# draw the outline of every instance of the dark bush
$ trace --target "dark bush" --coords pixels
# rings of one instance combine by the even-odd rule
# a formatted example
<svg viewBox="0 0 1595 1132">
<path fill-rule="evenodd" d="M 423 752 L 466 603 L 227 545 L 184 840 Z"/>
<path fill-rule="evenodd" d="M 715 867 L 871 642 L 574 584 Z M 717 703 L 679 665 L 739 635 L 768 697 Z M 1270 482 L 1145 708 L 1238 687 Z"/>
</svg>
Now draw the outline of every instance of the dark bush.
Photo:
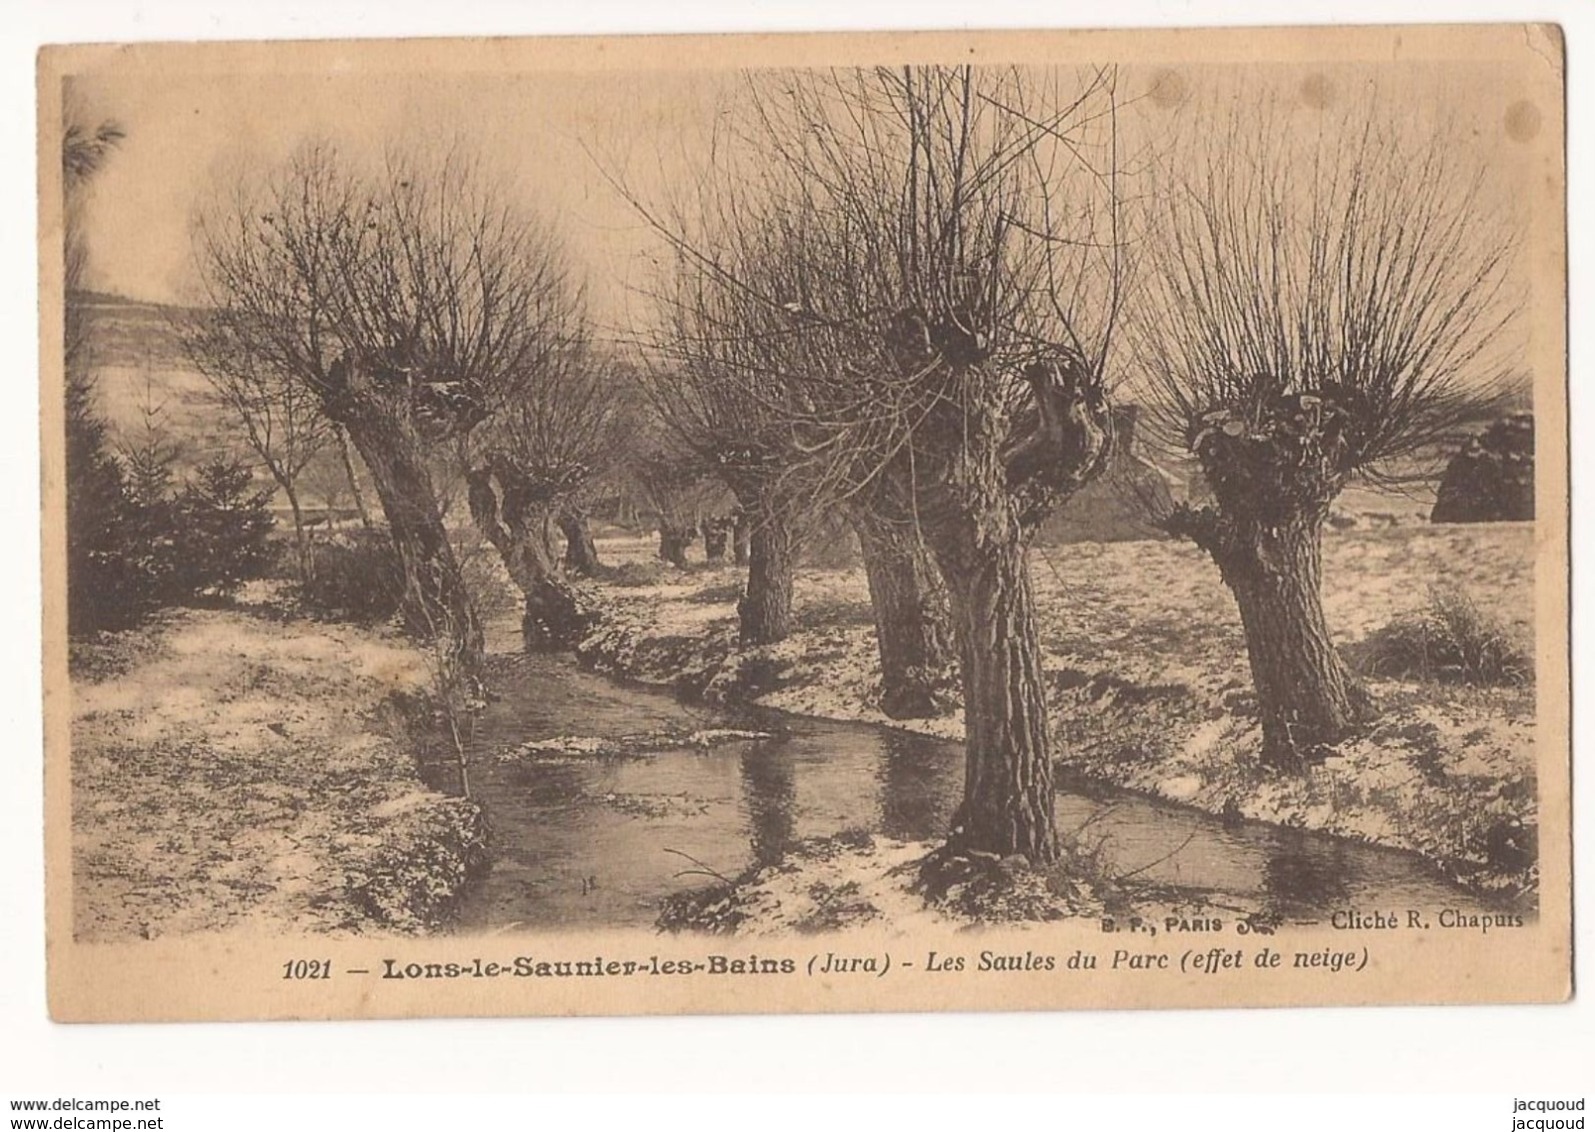
<svg viewBox="0 0 1595 1132">
<path fill-rule="evenodd" d="M 1535 468 L 1534 457 L 1534 420 L 1531 412 L 1517 412 L 1497 420 L 1477 436 L 1471 437 L 1450 461 L 1441 480 L 1431 518 L 1433 522 L 1533 521 L 1534 517 Z"/>
<path fill-rule="evenodd" d="M 116 544 L 126 567 L 132 572 L 133 608 L 183 605 L 199 599 L 230 596 L 245 580 L 265 574 L 275 554 L 268 543 L 275 523 L 269 509 L 271 490 L 254 491 L 250 469 L 233 461 L 214 460 L 198 469 L 180 491 L 173 491 L 170 462 L 153 466 L 130 457 L 127 487 Z"/>
<path fill-rule="evenodd" d="M 379 622 L 392 618 L 399 610 L 404 590 L 402 567 L 387 532 L 381 530 L 363 531 L 338 533 L 312 546 L 306 580 L 300 585 L 300 603 L 306 611 L 319 616 L 365 623 Z"/>
<path fill-rule="evenodd" d="M 133 509 L 124 471 L 111 451 L 105 423 L 95 409 L 93 384 L 80 374 L 68 374 L 66 406 L 67 566 L 69 632 L 75 637 L 134 625 L 160 604 L 157 588 L 139 565 L 126 544 Z"/>
<path fill-rule="evenodd" d="M 174 490 L 172 452 L 150 445 L 127 454 L 125 466 L 110 450 L 106 427 L 92 407 L 92 384 L 69 383 L 67 402 L 67 471 L 69 632 L 76 637 L 137 626 L 156 609 L 233 593 L 242 582 L 263 572 L 273 557 L 268 542 L 274 522 L 269 510 L 270 491 L 253 491 L 250 470 L 234 462 L 217 460 L 201 468 L 179 492 Z"/>
</svg>

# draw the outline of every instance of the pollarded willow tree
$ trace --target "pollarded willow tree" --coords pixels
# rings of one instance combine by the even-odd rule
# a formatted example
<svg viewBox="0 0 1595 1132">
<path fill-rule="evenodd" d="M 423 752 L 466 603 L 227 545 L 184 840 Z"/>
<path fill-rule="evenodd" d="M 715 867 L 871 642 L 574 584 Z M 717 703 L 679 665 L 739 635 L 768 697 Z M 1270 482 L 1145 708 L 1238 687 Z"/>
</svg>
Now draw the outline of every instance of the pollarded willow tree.
<svg viewBox="0 0 1595 1132">
<path fill-rule="evenodd" d="M 574 289 L 563 290 L 569 304 L 561 311 L 545 311 L 545 351 L 492 416 L 474 431 L 465 447 L 469 507 L 478 526 L 497 548 L 510 575 L 524 595 L 523 635 L 529 648 L 561 648 L 573 646 L 588 626 L 588 613 L 567 572 L 591 577 L 598 569 L 597 555 L 583 514 L 587 496 L 602 479 L 617 470 L 636 419 L 633 382 L 624 367 L 606 357 L 590 343 L 580 297 Z M 567 549 L 563 565 L 553 547 L 556 529 L 564 538 Z"/>
<path fill-rule="evenodd" d="M 418 635 L 447 638 L 473 664 L 482 651 L 481 629 L 444 524 L 430 462 L 501 408 L 546 357 L 551 322 L 562 328 L 569 284 L 558 249 L 546 229 L 502 197 L 472 159 L 457 148 L 424 157 L 395 154 L 367 169 L 325 144 L 313 144 L 264 177 L 246 177 L 196 224 L 195 248 L 211 332 L 227 344 L 223 355 L 247 357 L 258 372 L 300 384 L 315 396 L 324 415 L 347 434 L 369 472 L 405 573 L 405 625 Z"/>
<path fill-rule="evenodd" d="M 765 372 L 743 376 L 764 402 L 780 409 L 821 495 L 865 507 L 875 521 L 927 546 L 949 591 L 965 707 L 966 787 L 949 846 L 1050 862 L 1056 859 L 1052 758 L 1027 554 L 1031 538 L 1056 505 L 1103 469 L 1112 437 L 1104 379 L 1126 271 L 1115 72 L 931 67 L 781 74 L 752 80 L 749 121 L 739 140 L 751 158 L 728 172 L 704 239 L 678 233 L 677 249 L 708 285 L 741 299 L 741 331 L 784 343 Z"/>
<path fill-rule="evenodd" d="M 651 412 L 646 413 L 629 450 L 625 465 L 627 491 L 653 519 L 658 531 L 658 558 L 685 570 L 689 548 L 699 538 L 704 521 L 733 507 L 724 484 L 705 473 L 698 458 Z"/>
<path fill-rule="evenodd" d="M 693 473 L 715 477 L 730 490 L 749 529 L 746 587 L 737 605 L 740 643 L 748 647 L 779 642 L 791 633 L 794 581 L 810 496 L 803 474 L 806 463 L 783 408 L 772 396 L 772 379 L 781 372 L 785 343 L 760 332 L 746 292 L 730 293 L 697 270 L 696 262 L 678 258 L 677 269 L 659 292 L 662 327 L 647 353 L 657 360 L 647 368 L 646 388 L 651 406 Z"/>
<path fill-rule="evenodd" d="M 1150 381 L 1161 430 L 1197 459 L 1213 497 L 1210 504 L 1175 508 L 1167 526 L 1209 552 L 1238 604 L 1261 714 L 1264 763 L 1296 770 L 1348 735 L 1372 705 L 1334 649 L 1321 598 L 1321 535 L 1332 501 L 1355 479 L 1392 487 L 1418 470 L 1417 459 L 1462 424 L 1487 416 L 1496 402 L 1515 308 L 1510 282 L 1511 230 L 1485 194 L 1483 173 L 1443 131 L 1403 128 L 1403 107 L 1374 104 L 1340 117 L 1302 110 L 1289 124 L 1238 115 L 1198 153 L 1182 155 L 1178 173 L 1156 199 L 1148 288 L 1137 308 L 1136 353 Z"/>
<path fill-rule="evenodd" d="M 691 255 L 678 255 L 674 274 L 658 294 L 665 326 L 650 350 L 666 360 L 649 383 L 655 410 L 698 467 L 725 481 L 737 499 L 736 520 L 746 530 L 748 582 L 738 607 L 741 643 L 756 645 L 781 640 L 789 633 L 800 536 L 823 507 L 840 506 L 858 537 L 869 585 L 881 667 L 881 709 L 894 719 L 937 715 L 953 647 L 945 591 L 914 528 L 879 516 L 868 505 L 871 490 L 844 490 L 824 482 L 825 465 L 794 420 L 795 401 L 786 385 L 792 375 L 828 365 L 844 342 L 806 326 L 794 334 L 790 315 L 808 309 L 794 299 L 773 305 L 766 296 L 799 294 L 806 268 L 803 257 L 819 250 L 766 243 L 784 237 L 776 230 L 753 235 L 761 220 L 712 194 L 701 203 L 700 223 L 709 231 L 742 231 L 739 250 L 749 254 L 736 265 L 737 287 L 725 287 Z"/>
</svg>

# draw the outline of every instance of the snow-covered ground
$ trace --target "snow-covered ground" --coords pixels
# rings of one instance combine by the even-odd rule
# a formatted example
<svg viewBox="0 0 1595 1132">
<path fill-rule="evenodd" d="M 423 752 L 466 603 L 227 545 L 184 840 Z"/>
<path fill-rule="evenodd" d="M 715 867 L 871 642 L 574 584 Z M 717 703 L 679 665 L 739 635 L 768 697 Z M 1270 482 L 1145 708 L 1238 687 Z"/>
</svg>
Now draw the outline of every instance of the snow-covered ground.
<svg viewBox="0 0 1595 1132">
<path fill-rule="evenodd" d="M 1536 874 L 1532 839 L 1537 822 L 1534 687 L 1484 688 L 1368 678 L 1380 714 L 1368 731 L 1301 778 L 1276 775 L 1258 763 L 1260 734 L 1238 614 L 1212 563 L 1188 543 L 1152 541 L 1036 547 L 1030 564 L 1047 670 L 1056 755 L 1061 765 L 1090 777 L 1213 812 L 1316 830 L 1419 852 L 1468 886 L 1531 901 Z M 709 697 L 740 697 L 806 715 L 889 724 L 954 739 L 963 735 L 960 714 L 898 724 L 883 715 L 866 583 L 861 569 L 803 569 L 795 586 L 797 633 L 779 645 L 744 651 L 735 648 L 735 568 L 696 564 L 685 572 L 664 566 L 649 578 L 650 540 L 606 540 L 600 552 L 650 584 L 602 587 L 608 613 L 580 650 L 586 664 L 632 678 L 679 686 Z M 1325 605 L 1337 642 L 1351 658 L 1370 633 L 1425 606 L 1431 585 L 1457 586 L 1527 643 L 1532 627 L 1533 527 L 1527 524 L 1414 526 L 1329 531 L 1325 546 Z"/>
<path fill-rule="evenodd" d="M 424 655 L 393 632 L 274 618 L 241 610 L 172 610 L 142 629 L 75 646 L 72 691 L 73 909 L 75 935 L 82 940 L 144 938 L 198 931 L 282 932 L 422 929 L 444 917 L 470 869 L 480 862 L 484 827 L 477 806 L 430 790 L 419 780 L 405 712 L 395 707 L 395 693 L 417 705 L 428 683 Z"/>
<path fill-rule="evenodd" d="M 484 848 L 479 808 L 429 789 L 417 778 L 413 728 L 428 685 L 427 657 L 395 631 L 311 622 L 246 602 L 241 609 L 168 611 L 145 628 L 74 648 L 72 757 L 75 933 L 84 940 L 142 938 L 196 931 L 418 931 L 442 921 Z M 1417 851 L 1472 887 L 1532 900 L 1536 809 L 1534 691 L 1370 679 L 1381 714 L 1367 733 L 1301 779 L 1277 776 L 1258 766 L 1259 734 L 1237 614 L 1214 569 L 1194 548 L 1172 541 L 1038 547 L 1031 560 L 1058 760 L 1069 770 L 1208 811 L 1307 828 Z M 683 572 L 656 561 L 651 539 L 601 540 L 611 580 L 593 584 L 604 615 L 581 651 L 584 662 L 616 674 L 827 718 L 891 724 L 953 739 L 963 734 L 959 713 L 896 725 L 882 714 L 868 595 L 862 569 L 803 569 L 796 588 L 796 634 L 778 646 L 741 652 L 735 646 L 736 567 L 698 564 Z M 859 835 L 809 846 L 676 913 L 676 923 L 741 931 L 824 930 L 884 917 L 892 923 L 1087 914 L 1114 893 L 1093 891 L 1089 877 L 1029 872 L 1002 891 L 971 882 L 927 900 L 919 864 L 933 846 Z M 1430 584 L 1458 585 L 1525 639 L 1532 623 L 1532 530 L 1529 526 L 1411 527 L 1333 532 L 1325 543 L 1327 616 L 1349 657 L 1372 632 L 1425 605 Z M 729 736 L 707 733 L 641 739 L 707 745 Z M 535 748 L 516 757 L 592 757 L 594 753 Z"/>
</svg>

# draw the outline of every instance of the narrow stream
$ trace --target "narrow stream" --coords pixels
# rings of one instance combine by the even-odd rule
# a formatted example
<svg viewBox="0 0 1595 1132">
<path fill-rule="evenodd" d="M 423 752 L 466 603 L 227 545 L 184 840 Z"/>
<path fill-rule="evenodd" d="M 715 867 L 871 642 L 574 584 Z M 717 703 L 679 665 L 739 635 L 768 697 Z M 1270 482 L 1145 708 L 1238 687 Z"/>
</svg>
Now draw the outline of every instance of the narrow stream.
<svg viewBox="0 0 1595 1132">
<path fill-rule="evenodd" d="M 529 656 L 515 660 L 513 678 L 495 682 L 500 698 L 482 713 L 471 749 L 472 794 L 487 807 L 494 840 L 492 871 L 463 901 L 458 930 L 468 933 L 515 926 L 543 928 L 652 927 L 664 896 L 741 873 L 749 864 L 774 862 L 796 840 L 861 828 L 903 840 L 943 837 L 962 789 L 962 746 L 888 728 L 815 720 L 753 709 L 724 712 L 582 671 L 569 658 Z M 1190 891 L 1218 902 L 1235 897 L 1289 920 L 1321 920 L 1337 909 L 1408 908 L 1482 910 L 1481 899 L 1442 880 L 1415 855 L 1257 823 L 1236 823 L 1094 784 L 1064 782 L 1056 795 L 1060 832 L 1101 849 L 1114 874 Z M 497 754 L 531 740 L 570 735 L 613 739 L 658 730 L 689 731 L 707 726 L 769 730 L 773 738 L 662 752 L 650 758 L 506 762 Z"/>
</svg>

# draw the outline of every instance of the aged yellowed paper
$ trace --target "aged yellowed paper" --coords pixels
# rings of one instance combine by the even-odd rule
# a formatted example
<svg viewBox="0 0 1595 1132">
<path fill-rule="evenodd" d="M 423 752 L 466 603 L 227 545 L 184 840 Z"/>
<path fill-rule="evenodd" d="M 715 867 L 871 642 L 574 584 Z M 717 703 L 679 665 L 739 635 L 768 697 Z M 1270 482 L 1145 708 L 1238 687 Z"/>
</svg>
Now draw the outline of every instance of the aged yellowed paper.
<svg viewBox="0 0 1595 1132">
<path fill-rule="evenodd" d="M 52 1015 L 67 1021 L 1563 1001 L 1571 992 L 1565 218 L 1562 41 L 1554 27 L 1484 26 L 48 47 L 38 62 L 49 980 Z"/>
</svg>

